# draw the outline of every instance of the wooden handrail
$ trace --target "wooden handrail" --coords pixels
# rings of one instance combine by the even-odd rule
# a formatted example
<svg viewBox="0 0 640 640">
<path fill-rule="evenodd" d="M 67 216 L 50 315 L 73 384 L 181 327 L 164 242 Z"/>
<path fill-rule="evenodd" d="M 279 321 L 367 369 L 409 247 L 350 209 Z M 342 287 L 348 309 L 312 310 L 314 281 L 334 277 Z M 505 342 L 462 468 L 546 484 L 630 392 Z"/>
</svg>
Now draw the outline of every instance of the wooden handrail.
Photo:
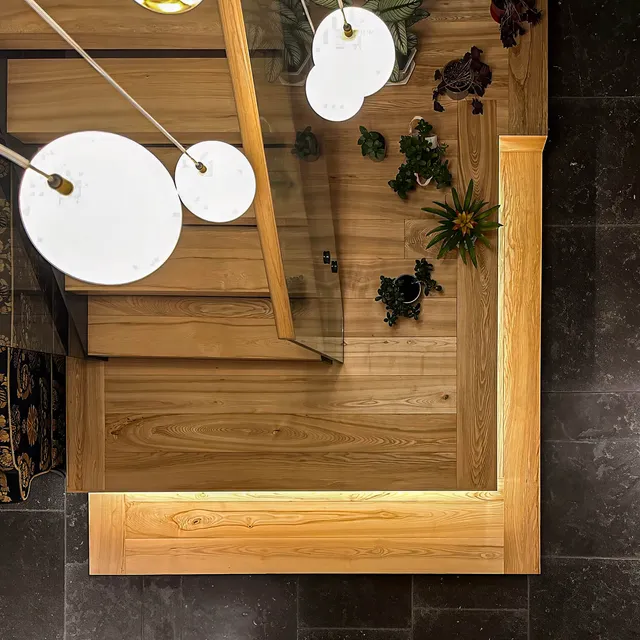
<svg viewBox="0 0 640 640">
<path fill-rule="evenodd" d="M 219 8 L 234 93 L 244 152 L 255 170 L 257 184 L 257 190 L 254 206 L 257 224 L 263 255 L 278 337 L 282 339 L 295 340 L 295 333 L 277 227 L 258 108 L 243 14 L 241 0 L 219 0 Z"/>
</svg>

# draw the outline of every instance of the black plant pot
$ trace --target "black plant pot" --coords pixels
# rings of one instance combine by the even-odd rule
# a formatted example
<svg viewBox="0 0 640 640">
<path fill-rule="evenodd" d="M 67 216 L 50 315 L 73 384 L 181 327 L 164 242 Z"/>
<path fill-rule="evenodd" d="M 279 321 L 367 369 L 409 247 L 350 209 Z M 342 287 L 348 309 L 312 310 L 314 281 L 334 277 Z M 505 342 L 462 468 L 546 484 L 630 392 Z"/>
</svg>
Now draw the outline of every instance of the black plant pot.
<svg viewBox="0 0 640 640">
<path fill-rule="evenodd" d="M 403 295 L 405 304 L 413 303 L 420 297 L 421 291 L 421 283 L 413 275 L 405 274 L 398 277 L 396 281 Z"/>
</svg>

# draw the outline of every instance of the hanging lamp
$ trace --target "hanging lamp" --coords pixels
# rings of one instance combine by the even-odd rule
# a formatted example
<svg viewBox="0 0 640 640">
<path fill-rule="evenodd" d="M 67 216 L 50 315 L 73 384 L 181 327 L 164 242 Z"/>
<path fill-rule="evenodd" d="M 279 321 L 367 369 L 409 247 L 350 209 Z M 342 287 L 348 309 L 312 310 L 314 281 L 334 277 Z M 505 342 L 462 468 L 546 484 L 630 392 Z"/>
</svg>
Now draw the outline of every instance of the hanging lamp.
<svg viewBox="0 0 640 640">
<path fill-rule="evenodd" d="M 138 4 L 147 9 L 156 13 L 168 15 L 182 14 L 190 11 L 200 5 L 203 0 L 133 0 Z"/>
<path fill-rule="evenodd" d="M 199 143 L 188 150 L 155 119 L 87 54 L 82 47 L 33 0 L 23 0 L 74 49 L 113 87 L 135 108 L 182 152 L 176 171 L 176 186 L 179 198 L 194 215 L 211 222 L 227 222 L 239 217 L 247 211 L 254 199 L 256 190 L 255 174 L 248 160 L 238 149 L 226 143 L 215 141 L 207 141 Z M 211 169 L 205 162 L 203 157 L 196 156 L 206 150 L 210 163 L 214 164 L 219 175 L 212 176 Z M 235 191 L 219 188 L 230 182 L 236 185 Z M 242 179 L 238 183 L 238 175 Z"/>
<path fill-rule="evenodd" d="M 329 14 L 320 24 L 314 34 L 312 49 L 314 68 L 307 78 L 307 97 L 311 107 L 321 116 L 329 120 L 346 120 L 355 115 L 361 107 L 365 98 L 382 89 L 392 74 L 396 58 L 394 41 L 389 28 L 376 14 L 362 7 L 344 7 L 343 0 L 338 0 L 339 9 Z"/>
</svg>

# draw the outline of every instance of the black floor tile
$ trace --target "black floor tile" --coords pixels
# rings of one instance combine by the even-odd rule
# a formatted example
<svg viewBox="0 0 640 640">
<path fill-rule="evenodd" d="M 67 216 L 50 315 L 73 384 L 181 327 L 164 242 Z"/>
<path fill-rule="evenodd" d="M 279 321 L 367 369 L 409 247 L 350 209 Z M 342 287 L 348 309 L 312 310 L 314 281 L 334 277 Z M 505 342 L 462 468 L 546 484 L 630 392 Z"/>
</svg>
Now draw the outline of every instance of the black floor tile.
<svg viewBox="0 0 640 640">
<path fill-rule="evenodd" d="M 68 493 L 66 499 L 66 563 L 80 563 L 88 561 L 88 503 L 87 494 L 81 493 Z"/>
<path fill-rule="evenodd" d="M 530 614 L 531 640 L 632 640 L 639 637 L 640 617 L 639 597 L 640 591 L 640 562 L 625 560 L 596 560 L 545 558 L 541 576 L 531 576 L 531 610 Z"/>
<path fill-rule="evenodd" d="M 636 393 L 546 393 L 542 395 L 541 417 L 542 435 L 545 440 L 574 441 L 572 440 L 593 441 L 605 438 L 617 438 L 640 437 L 640 392 Z"/>
<path fill-rule="evenodd" d="M 66 564 L 66 640 L 142 640 L 142 578 L 137 576 L 88 576 L 88 564 Z"/>
<path fill-rule="evenodd" d="M 414 640 L 468 640 L 527 640 L 527 611 L 488 611 L 420 609 L 415 612 L 414 632 L 413 636 Z"/>
<path fill-rule="evenodd" d="M 281 576 L 184 576 L 183 583 L 182 640 L 225 640 L 233 638 L 244 640 L 296 640 L 296 578 Z"/>
<path fill-rule="evenodd" d="M 464 575 L 436 576 L 422 575 L 414 577 L 414 606 L 431 608 L 496 609 L 506 608 L 511 609 L 527 608 L 527 583 L 526 576 L 502 576 Z"/>
<path fill-rule="evenodd" d="M 30 489 L 28 499 L 22 502 L 8 503 L 0 504 L 0 512 L 5 511 L 58 511 L 62 512 L 64 510 L 65 488 L 65 479 L 61 474 L 55 473 L 47 473 L 33 478 Z"/>
<path fill-rule="evenodd" d="M 551 0 L 549 9 L 550 69 L 550 95 L 591 95 L 623 96 L 640 94 L 640 77 L 631 71 L 640 52 L 640 12 L 636 3 L 632 0 L 589 1 L 585 0 Z"/>
<path fill-rule="evenodd" d="M 640 97 L 633 99 L 557 99 L 551 101 L 549 111 L 549 140 L 545 151 L 544 174 L 544 188 L 545 204 L 543 220 L 545 225 L 602 224 L 637 224 L 640 220 L 640 173 L 636 170 L 640 163 Z"/>
<path fill-rule="evenodd" d="M 640 323 L 640 298 L 637 294 L 640 269 L 640 226 L 634 227 L 607 227 L 547 228 L 544 233 L 542 376 L 544 391 L 640 391 L 640 340 L 638 334 Z"/>
<path fill-rule="evenodd" d="M 0 512 L 0 638 L 20 640 L 30 638 L 41 640 L 62 640 L 64 632 L 64 515 L 60 512 L 22 512 Z"/>
<path fill-rule="evenodd" d="M 329 576 L 301 576 L 299 584 L 299 618 L 301 627 L 400 628 L 409 627 L 411 618 L 411 576 L 358 576 Z"/>
<path fill-rule="evenodd" d="M 180 576 L 144 576 L 143 584 L 142 619 L 143 617 L 142 636 L 143 640 L 182 640 L 181 629 L 182 597 Z M 185 640 L 189 640 L 188 636 Z"/>
<path fill-rule="evenodd" d="M 542 516 L 543 550 L 546 555 L 623 557 L 640 556 L 640 439 L 618 441 L 606 440 L 595 442 L 547 442 L 543 447 L 542 496 Z"/>
<path fill-rule="evenodd" d="M 299 632 L 298 636 L 298 640 L 410 640 L 411 630 L 397 630 L 381 629 L 375 630 L 367 629 L 363 630 L 345 629 L 304 629 Z"/>
</svg>

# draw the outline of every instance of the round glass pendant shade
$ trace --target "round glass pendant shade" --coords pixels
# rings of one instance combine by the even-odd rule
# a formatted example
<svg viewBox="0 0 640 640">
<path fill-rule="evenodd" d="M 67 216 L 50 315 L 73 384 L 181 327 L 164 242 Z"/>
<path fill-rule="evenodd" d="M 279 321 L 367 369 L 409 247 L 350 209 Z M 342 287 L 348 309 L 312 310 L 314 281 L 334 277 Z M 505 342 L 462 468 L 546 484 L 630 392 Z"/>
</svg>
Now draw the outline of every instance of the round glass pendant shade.
<svg viewBox="0 0 640 640">
<path fill-rule="evenodd" d="M 141 279 L 155 271 L 169 258 L 179 240 L 182 224 L 181 205 L 171 175 L 153 154 L 132 140 L 115 134 L 95 131 L 86 131 L 63 136 L 48 144 L 34 156 L 33 164 L 45 172 L 62 176 L 73 184 L 73 192 L 66 196 L 50 188 L 45 178 L 30 169 L 26 170 L 20 187 L 19 198 L 21 217 L 30 240 L 46 260 L 65 274 L 88 283 L 104 285 L 121 285 Z"/>
<path fill-rule="evenodd" d="M 154 12 L 164 14 L 179 14 L 187 12 L 198 6 L 204 0 L 135 0 L 136 3 Z"/>
<path fill-rule="evenodd" d="M 185 206 L 195 215 L 207 221 L 221 223 L 231 221 L 239 217 L 249 209 L 255 197 L 256 191 L 256 178 L 253 168 L 243 153 L 233 146 L 219 141 L 202 141 L 187 149 L 191 157 L 205 165 L 206 173 L 200 172 L 190 157 L 183 154 L 176 165 L 175 180 L 179 196 Z"/>
<path fill-rule="evenodd" d="M 342 84 L 336 78 L 333 69 L 328 65 L 317 65 L 309 72 L 306 83 L 306 93 L 309 104 L 318 115 L 330 121 L 345 121 L 356 115 L 362 107 L 364 102 L 364 95 L 356 92 L 353 87 L 348 84 Z"/>
<path fill-rule="evenodd" d="M 392 74 L 396 58 L 395 47 L 391 33 L 384 21 L 371 11 L 360 7 L 347 7 L 344 12 L 348 22 L 354 30 L 354 36 L 348 39 L 344 34 L 344 19 L 341 11 L 337 10 L 328 15 L 318 26 L 313 41 L 313 58 L 316 66 L 327 66 L 331 69 L 337 84 L 342 85 L 350 84 L 357 93 L 367 96 L 371 95 L 383 88 Z"/>
</svg>

